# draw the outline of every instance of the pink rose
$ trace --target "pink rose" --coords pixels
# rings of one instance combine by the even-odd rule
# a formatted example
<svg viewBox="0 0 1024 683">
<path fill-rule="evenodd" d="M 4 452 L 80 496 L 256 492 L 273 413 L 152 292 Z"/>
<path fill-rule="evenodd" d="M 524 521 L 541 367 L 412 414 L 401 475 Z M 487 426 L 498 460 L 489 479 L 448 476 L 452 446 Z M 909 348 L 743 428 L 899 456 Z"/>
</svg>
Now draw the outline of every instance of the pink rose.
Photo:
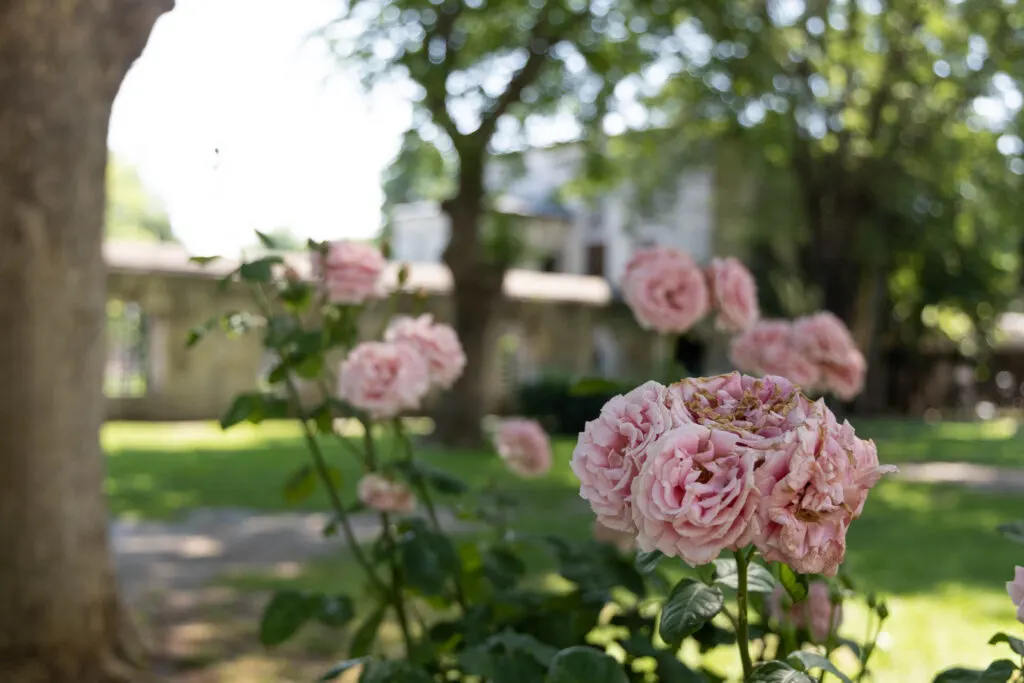
<svg viewBox="0 0 1024 683">
<path fill-rule="evenodd" d="M 632 485 L 632 512 L 638 530 L 637 545 L 643 551 L 659 550 L 666 555 L 679 557 L 692 566 L 699 566 L 712 561 L 725 549 L 737 549 L 749 543 L 752 530 L 750 524 L 758 506 L 758 492 L 755 486 L 754 472 L 758 457 L 754 450 L 739 445 L 735 434 L 694 424 L 685 424 L 663 434 L 651 447 L 641 470 Z"/>
<path fill-rule="evenodd" d="M 846 533 L 850 523 L 861 513 L 868 492 L 883 474 L 894 471 L 894 467 L 879 467 L 874 443 L 857 438 L 848 423 L 840 426 L 822 400 L 814 404 L 813 414 L 802 424 L 766 446 L 764 463 L 757 469 L 757 484 L 762 497 L 758 515 L 760 528 L 753 542 L 766 560 L 784 562 L 800 573 L 833 576 L 845 557 Z"/>
<path fill-rule="evenodd" d="M 552 462 L 551 446 L 547 434 L 537 421 L 524 419 L 510 419 L 502 421 L 495 435 L 495 447 L 510 469 L 517 474 L 524 477 L 537 477 L 546 474 L 550 469 Z"/>
<path fill-rule="evenodd" d="M 322 277 L 327 290 L 329 300 L 334 303 L 347 304 L 360 304 L 380 296 L 380 278 L 386 266 L 386 262 L 380 251 L 372 245 L 364 243 L 348 241 L 330 243 L 325 259 L 315 253 L 313 259 L 314 272 Z"/>
<path fill-rule="evenodd" d="M 635 534 L 631 504 L 631 486 L 647 455 L 647 449 L 659 436 L 672 427 L 672 416 L 666 404 L 666 388 L 657 382 L 649 381 L 626 394 L 614 397 L 603 406 L 597 418 L 587 423 L 579 438 L 571 459 L 571 468 L 581 483 L 580 496 L 589 502 L 599 521 L 610 529 Z"/>
<path fill-rule="evenodd" d="M 623 552 L 629 552 L 634 549 L 636 540 L 633 534 L 612 529 L 595 520 L 593 527 L 593 533 L 594 539 L 601 543 L 613 545 Z"/>
<path fill-rule="evenodd" d="M 813 642 L 823 644 L 827 641 L 828 637 L 840 627 L 843 619 L 842 605 L 833 605 L 828 584 L 823 581 L 810 582 L 807 598 L 790 606 L 788 610 L 781 607 L 785 590 L 778 584 L 768 600 L 768 610 L 773 619 L 792 625 L 798 629 L 807 629 Z"/>
<path fill-rule="evenodd" d="M 823 311 L 813 315 L 798 318 L 793 324 L 794 345 L 814 363 L 845 363 L 850 350 L 856 348 L 852 335 L 842 320 L 829 311 Z"/>
<path fill-rule="evenodd" d="M 712 304 L 718 311 L 716 324 L 719 329 L 736 332 L 748 329 L 754 324 L 759 316 L 756 281 L 744 264 L 734 257 L 724 259 L 714 258 L 706 270 Z"/>
<path fill-rule="evenodd" d="M 820 379 L 820 368 L 800 353 L 793 343 L 792 326 L 787 321 L 770 319 L 757 321 L 752 327 L 734 337 L 730 346 L 730 360 L 741 371 L 756 374 L 769 374 L 783 377 L 807 389 L 815 388 Z"/>
<path fill-rule="evenodd" d="M 375 419 L 386 419 L 394 417 L 405 411 L 418 408 L 430 386 L 428 364 L 411 345 L 382 342 L 363 342 L 356 346 L 341 365 L 338 383 L 339 398 L 356 408 L 365 411 Z"/>
<path fill-rule="evenodd" d="M 1024 567 L 1016 566 L 1015 571 L 1014 580 L 1006 584 L 1007 591 L 1013 603 L 1017 608 L 1017 620 L 1024 624 Z"/>
<path fill-rule="evenodd" d="M 665 399 L 677 423 L 693 422 L 711 428 L 732 432 L 749 444 L 755 440 L 777 437 L 801 424 L 814 406 L 788 379 L 771 375 L 760 378 L 734 372 L 708 378 L 687 378 L 670 386 Z"/>
<path fill-rule="evenodd" d="M 358 483 L 358 497 L 360 501 L 369 507 L 382 512 L 397 513 L 411 513 L 415 508 L 416 501 L 414 495 L 410 489 L 400 482 L 393 482 L 377 474 L 370 473 L 363 476 Z"/>
<path fill-rule="evenodd" d="M 385 340 L 389 342 L 408 343 L 428 361 L 431 381 L 434 385 L 448 389 L 461 376 L 466 364 L 466 357 L 456 332 L 451 326 L 434 322 L 431 314 L 425 314 L 416 318 L 398 317 L 392 321 L 385 333 Z"/>
<path fill-rule="evenodd" d="M 848 351 L 845 361 L 840 363 L 823 363 L 820 367 L 822 378 L 822 384 L 836 396 L 842 400 L 850 401 L 862 391 L 865 379 L 866 369 L 866 361 L 863 355 L 859 350 L 854 348 Z"/>
<path fill-rule="evenodd" d="M 672 333 L 685 333 L 706 314 L 710 304 L 706 281 L 700 269 L 689 255 L 676 249 L 654 248 L 638 251 L 628 264 L 622 281 L 622 295 L 642 328 Z"/>
</svg>

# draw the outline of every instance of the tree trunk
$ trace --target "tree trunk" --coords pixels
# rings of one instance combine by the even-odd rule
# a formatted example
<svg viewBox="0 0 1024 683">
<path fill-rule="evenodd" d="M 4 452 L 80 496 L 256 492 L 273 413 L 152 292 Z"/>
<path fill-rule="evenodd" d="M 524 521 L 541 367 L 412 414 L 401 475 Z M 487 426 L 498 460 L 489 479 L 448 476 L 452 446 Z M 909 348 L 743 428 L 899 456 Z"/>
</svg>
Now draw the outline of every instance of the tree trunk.
<svg viewBox="0 0 1024 683">
<path fill-rule="evenodd" d="M 0 331 L 0 640 L 0 669 L 4 683 L 99 683 L 144 680 L 132 669 L 133 649 L 118 600 L 108 544 L 108 513 L 103 493 L 104 463 L 98 436 L 105 409 L 103 394 L 106 270 L 102 254 L 107 129 L 113 100 L 126 70 L 143 49 L 155 20 L 172 3 L 141 0 L 10 0 L 0 6 Z"/>
<path fill-rule="evenodd" d="M 488 366 L 488 335 L 502 294 L 505 266 L 488 262 L 479 241 L 482 193 L 463 192 L 445 205 L 451 224 L 451 239 L 443 257 L 453 276 L 452 297 L 455 329 L 463 346 L 467 359 L 465 371 L 437 410 L 435 440 L 447 445 L 470 447 L 479 446 L 483 440 L 481 424 L 486 408 L 486 378 Z"/>
</svg>

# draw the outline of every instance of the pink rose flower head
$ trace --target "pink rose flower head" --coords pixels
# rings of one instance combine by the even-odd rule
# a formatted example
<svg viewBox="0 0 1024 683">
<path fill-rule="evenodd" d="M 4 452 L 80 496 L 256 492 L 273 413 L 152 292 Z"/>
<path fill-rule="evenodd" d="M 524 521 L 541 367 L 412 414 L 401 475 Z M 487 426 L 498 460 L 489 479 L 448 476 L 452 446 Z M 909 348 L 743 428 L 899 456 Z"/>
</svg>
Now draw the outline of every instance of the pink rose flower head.
<svg viewBox="0 0 1024 683">
<path fill-rule="evenodd" d="M 415 508 L 416 500 L 412 491 L 402 483 L 389 480 L 375 473 L 370 473 L 365 475 L 360 479 L 357 492 L 359 500 L 367 506 L 381 512 L 400 513 L 411 513 Z"/>
<path fill-rule="evenodd" d="M 670 386 L 667 392 L 666 401 L 677 423 L 691 422 L 734 433 L 748 443 L 758 440 L 776 438 L 802 424 L 814 405 L 786 378 L 770 375 L 760 378 L 734 372 L 707 378 L 687 378 Z"/>
<path fill-rule="evenodd" d="M 649 381 L 627 393 L 610 399 L 602 408 L 597 418 L 587 423 L 576 444 L 570 463 L 572 470 L 581 483 L 580 496 L 589 502 L 600 523 L 616 531 L 636 533 L 631 507 L 631 486 L 646 458 L 648 449 L 655 440 L 673 426 L 671 414 L 665 402 L 666 388 L 655 381 Z"/>
<path fill-rule="evenodd" d="M 1016 566 L 1015 573 L 1013 581 L 1007 582 L 1006 587 L 1009 595 L 1013 603 L 1017 608 L 1016 616 L 1019 622 L 1024 623 L 1024 567 Z"/>
<path fill-rule="evenodd" d="M 735 434 L 694 424 L 684 424 L 663 434 L 652 446 L 639 474 L 632 484 L 632 511 L 638 531 L 637 544 L 642 551 L 659 550 L 666 555 L 679 557 L 692 566 L 699 566 L 714 560 L 724 549 L 738 549 L 750 542 L 751 521 L 757 509 L 759 497 L 754 478 L 757 455 L 752 449 L 738 445 L 738 438 Z"/>
<path fill-rule="evenodd" d="M 714 258 L 706 270 L 712 304 L 718 312 L 716 324 L 719 329 L 736 332 L 748 329 L 757 321 L 759 314 L 756 283 L 752 275 L 743 263 L 732 256 L 724 259 Z"/>
<path fill-rule="evenodd" d="M 387 264 L 380 251 L 372 245 L 353 241 L 339 241 L 329 244 L 326 258 L 314 253 L 313 262 L 314 272 L 323 279 L 329 299 L 332 303 L 347 304 L 361 304 L 369 300 L 377 298 L 381 295 L 380 278 Z"/>
<path fill-rule="evenodd" d="M 627 265 L 622 282 L 623 296 L 641 327 L 669 333 L 682 333 L 687 331 L 707 313 L 710 303 L 706 281 L 700 269 L 689 255 L 676 249 L 655 248 L 642 250 L 636 253 Z"/>
<path fill-rule="evenodd" d="M 355 347 L 341 365 L 338 382 L 338 396 L 355 408 L 365 411 L 374 419 L 387 419 L 395 417 L 404 411 L 418 408 L 430 388 L 429 369 L 426 361 L 411 345 L 372 341 L 361 343 Z"/>
<path fill-rule="evenodd" d="M 818 401 L 811 416 L 802 424 L 774 442 L 768 443 L 763 465 L 758 468 L 756 478 L 762 498 L 759 513 L 759 531 L 753 542 L 766 560 L 784 562 L 800 573 L 834 576 L 845 557 L 847 531 L 850 524 L 862 512 L 867 495 L 883 474 L 896 471 L 894 467 L 879 466 L 874 444 L 856 437 L 850 424 L 839 425 L 823 401 Z"/>
<path fill-rule="evenodd" d="M 783 320 L 768 319 L 758 321 L 751 327 L 733 338 L 730 347 L 730 359 L 735 367 L 744 372 L 755 374 L 769 374 L 783 377 L 802 387 L 810 389 L 816 386 L 820 379 L 820 368 L 803 355 L 794 345 L 791 324 Z"/>
<path fill-rule="evenodd" d="M 613 545 L 623 552 L 629 552 L 633 550 L 635 546 L 636 540 L 633 534 L 612 529 L 595 520 L 593 528 L 593 535 L 595 540 L 602 543 Z"/>
<path fill-rule="evenodd" d="M 509 419 L 501 422 L 494 438 L 496 450 L 512 471 L 521 476 L 530 478 L 542 476 L 550 470 L 552 459 L 550 441 L 545 431 L 537 421 L 525 419 Z"/>
<path fill-rule="evenodd" d="M 436 386 L 449 389 L 461 375 L 466 365 L 466 357 L 456 332 L 451 326 L 435 322 L 430 314 L 425 314 L 416 318 L 398 317 L 392 321 L 385 333 L 385 341 L 409 344 L 427 360 L 431 381 Z"/>
<path fill-rule="evenodd" d="M 851 333 L 841 319 L 826 310 L 816 314 L 797 319 L 793 325 L 794 344 L 800 354 L 818 367 L 822 386 L 843 400 L 850 400 L 862 391 L 866 370 L 866 363 L 863 355 L 857 348 Z"/>
<path fill-rule="evenodd" d="M 768 610 L 771 617 L 778 621 L 789 624 L 798 629 L 807 629 L 813 642 L 824 645 L 830 634 L 839 629 L 843 619 L 842 605 L 833 605 L 828 584 L 823 581 L 815 581 L 810 583 L 807 596 L 803 601 L 793 604 L 786 610 L 782 606 L 785 589 L 778 584 L 768 600 Z"/>
</svg>

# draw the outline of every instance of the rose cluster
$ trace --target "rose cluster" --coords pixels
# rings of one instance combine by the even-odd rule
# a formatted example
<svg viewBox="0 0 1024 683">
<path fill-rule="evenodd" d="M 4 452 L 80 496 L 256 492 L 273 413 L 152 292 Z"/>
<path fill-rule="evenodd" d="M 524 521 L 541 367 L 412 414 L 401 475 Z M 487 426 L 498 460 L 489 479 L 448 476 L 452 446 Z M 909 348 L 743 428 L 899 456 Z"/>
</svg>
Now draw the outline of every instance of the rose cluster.
<svg viewBox="0 0 1024 683">
<path fill-rule="evenodd" d="M 753 544 L 766 560 L 784 562 L 798 572 L 834 575 L 845 556 L 847 529 L 862 512 L 868 493 L 882 475 L 896 469 L 880 465 L 874 443 L 857 437 L 848 422 L 839 423 L 823 401 L 811 402 L 787 379 L 775 376 L 757 378 L 734 372 L 714 377 L 686 379 L 666 388 L 653 380 L 609 401 L 580 434 L 570 465 L 581 483 L 580 495 L 589 502 L 600 523 L 609 529 L 633 534 L 641 551 L 659 550 L 697 567 L 713 560 L 724 550 L 735 550 Z"/>
<path fill-rule="evenodd" d="M 747 329 L 755 323 L 759 316 L 756 283 L 747 268 L 736 258 L 716 259 L 703 271 L 690 255 L 679 249 L 659 247 L 637 250 L 627 264 L 621 285 L 624 298 L 641 327 L 667 333 L 681 334 L 690 329 L 713 309 L 717 310 L 716 326 L 720 329 L 735 332 Z"/>
<path fill-rule="evenodd" d="M 862 391 L 866 369 L 865 358 L 857 347 L 849 330 L 839 318 L 830 312 L 824 311 L 789 322 L 784 320 L 762 320 L 732 339 L 730 351 L 730 358 L 734 366 L 745 372 L 779 375 L 788 379 L 809 391 L 829 391 L 841 399 L 850 400 Z"/>
<path fill-rule="evenodd" d="M 395 317 L 385 332 L 383 341 L 365 341 L 353 348 L 341 366 L 338 381 L 338 394 L 341 399 L 375 419 L 390 419 L 406 411 L 418 409 L 431 388 L 450 388 L 463 372 L 467 359 L 456 333 L 450 326 L 435 322 L 430 314 L 417 317 Z M 363 304 L 383 294 L 380 282 L 386 263 L 379 249 L 367 244 L 343 241 L 329 244 L 325 255 L 314 258 L 314 270 L 322 278 L 328 300 L 335 304 L 352 305 Z"/>
</svg>

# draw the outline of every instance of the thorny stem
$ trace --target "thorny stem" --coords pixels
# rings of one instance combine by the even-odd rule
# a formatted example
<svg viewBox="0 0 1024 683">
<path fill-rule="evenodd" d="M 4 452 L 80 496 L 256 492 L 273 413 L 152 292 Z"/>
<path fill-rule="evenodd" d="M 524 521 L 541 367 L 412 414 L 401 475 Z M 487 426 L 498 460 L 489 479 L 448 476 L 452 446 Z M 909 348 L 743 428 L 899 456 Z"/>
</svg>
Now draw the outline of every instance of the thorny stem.
<svg viewBox="0 0 1024 683">
<path fill-rule="evenodd" d="M 871 613 L 869 613 L 865 645 L 861 662 L 861 669 L 856 679 L 858 683 L 864 679 L 868 672 L 868 663 L 873 653 L 876 648 L 877 640 L 880 635 L 883 625 L 883 620 L 879 617 L 875 626 L 874 633 L 874 637 L 871 637 L 872 625 Z"/>
<path fill-rule="evenodd" d="M 737 564 L 737 639 L 740 652 L 744 680 L 749 679 L 753 672 L 753 668 L 749 650 L 748 601 L 747 570 L 750 558 L 746 550 L 741 549 L 734 552 Z"/>
<path fill-rule="evenodd" d="M 835 649 L 836 646 L 835 641 L 836 634 L 834 628 L 837 605 L 832 601 L 829 616 L 829 629 L 825 647 L 825 657 L 828 658 Z M 818 683 L 823 683 L 825 678 L 829 673 L 823 669 L 818 679 Z"/>
</svg>

